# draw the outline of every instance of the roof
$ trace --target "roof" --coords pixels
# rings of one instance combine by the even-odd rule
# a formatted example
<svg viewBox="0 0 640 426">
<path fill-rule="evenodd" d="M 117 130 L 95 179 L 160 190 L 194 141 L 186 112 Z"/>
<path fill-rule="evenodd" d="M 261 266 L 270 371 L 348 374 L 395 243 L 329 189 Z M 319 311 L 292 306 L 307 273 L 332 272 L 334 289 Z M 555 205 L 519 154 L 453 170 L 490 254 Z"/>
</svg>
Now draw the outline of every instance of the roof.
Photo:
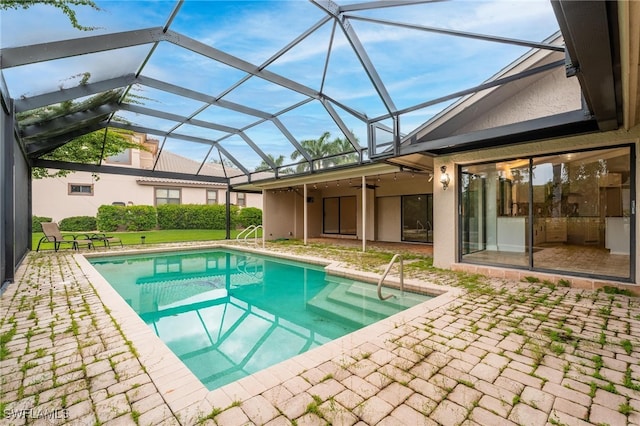
<svg viewBox="0 0 640 426">
<path fill-rule="evenodd" d="M 204 163 L 195 161 L 170 151 L 164 150 L 158 157 L 155 167 L 158 170 L 173 171 L 181 173 L 189 173 L 194 174 L 199 173 L 204 175 L 221 177 L 234 176 L 242 174 L 241 170 L 227 166 L 223 167 L 223 165 L 219 163 L 206 162 Z"/>
<path fill-rule="evenodd" d="M 348 165 L 361 166 L 419 150 L 437 156 L 419 133 L 451 106 L 492 87 L 493 96 L 511 94 L 519 83 L 556 72 L 578 79 L 586 103 L 582 114 L 557 114 L 479 135 L 466 133 L 446 142 L 455 150 L 471 142 L 500 143 L 507 132 L 529 140 L 572 132 L 608 130 L 624 123 L 628 126 L 637 125 L 638 72 L 638 6 L 615 2 L 530 1 L 525 8 L 518 2 L 439 2 L 412 0 L 359 2 L 318 0 L 269 2 L 97 2 L 101 11 L 81 11 L 82 24 L 98 28 L 86 34 L 72 29 L 64 14 L 47 5 L 30 5 L 29 9 L 2 10 L 1 92 L 4 108 L 13 107 L 18 113 L 69 104 L 79 107 L 35 123 L 17 122 L 19 137 L 34 165 L 52 166 L 42 159 L 53 149 L 84 133 L 107 128 L 123 128 L 152 135 L 160 140 L 160 149 L 180 153 L 202 165 L 216 160 L 233 164 L 246 181 L 288 177 L 292 174 L 324 173 L 346 163 L 324 160 L 336 154 L 313 144 L 326 132 L 343 140 L 342 152 L 352 152 Z M 498 79 L 496 74 L 530 55 L 551 55 L 563 58 Z M 180 162 L 169 159 L 165 165 L 146 173 L 149 177 L 184 178 Z M 188 172 L 198 180 L 227 180 L 204 166 Z M 69 168 L 117 172 L 115 167 L 56 163 Z M 560 30 L 566 41 L 565 45 L 548 39 Z M 620 95 L 622 74 L 628 83 Z M 264 164 L 270 173 L 254 171 Z"/>
</svg>

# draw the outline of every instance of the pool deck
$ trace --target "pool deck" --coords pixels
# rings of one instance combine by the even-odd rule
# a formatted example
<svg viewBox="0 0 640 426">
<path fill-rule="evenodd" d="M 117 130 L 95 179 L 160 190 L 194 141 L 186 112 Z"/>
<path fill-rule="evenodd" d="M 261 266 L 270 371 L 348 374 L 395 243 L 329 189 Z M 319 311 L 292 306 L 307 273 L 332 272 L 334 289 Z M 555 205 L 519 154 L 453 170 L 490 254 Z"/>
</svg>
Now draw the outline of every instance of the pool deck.
<svg viewBox="0 0 640 426">
<path fill-rule="evenodd" d="M 466 286 L 449 277 L 445 285 L 428 274 L 410 279 L 409 284 L 445 293 L 438 297 L 399 314 L 214 391 L 208 391 L 89 264 L 83 255 L 70 252 L 30 254 L 21 264 L 15 283 L 9 285 L 0 299 L 0 331 L 2 338 L 0 402 L 3 424 L 144 425 L 246 425 L 455 425 L 640 424 L 640 299 L 617 294 L 496 278 Z M 331 266 L 336 273 L 351 274 L 357 268 L 338 263 Z M 320 254 L 310 249 L 318 263 Z M 112 253 L 130 252 L 119 248 Z"/>
</svg>

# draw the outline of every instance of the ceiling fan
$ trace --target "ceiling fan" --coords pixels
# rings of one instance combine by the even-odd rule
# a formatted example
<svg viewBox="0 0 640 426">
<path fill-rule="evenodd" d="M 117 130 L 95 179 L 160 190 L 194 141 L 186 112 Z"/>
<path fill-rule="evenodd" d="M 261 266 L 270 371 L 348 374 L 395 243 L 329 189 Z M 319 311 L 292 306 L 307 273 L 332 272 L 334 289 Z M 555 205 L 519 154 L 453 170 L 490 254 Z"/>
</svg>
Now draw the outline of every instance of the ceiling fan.
<svg viewBox="0 0 640 426">
<path fill-rule="evenodd" d="M 371 184 L 367 183 L 366 186 L 367 189 L 374 189 L 379 187 L 379 185 L 375 184 Z M 352 188 L 362 189 L 362 184 L 358 184 L 360 185 L 351 185 Z"/>
</svg>

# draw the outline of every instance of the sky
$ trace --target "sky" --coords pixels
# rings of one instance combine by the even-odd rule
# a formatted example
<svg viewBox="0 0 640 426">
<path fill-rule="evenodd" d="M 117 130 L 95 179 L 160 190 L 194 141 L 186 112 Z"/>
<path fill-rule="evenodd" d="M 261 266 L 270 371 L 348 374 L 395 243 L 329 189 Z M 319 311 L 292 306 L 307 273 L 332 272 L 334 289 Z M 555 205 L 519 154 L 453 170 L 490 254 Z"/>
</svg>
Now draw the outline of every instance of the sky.
<svg viewBox="0 0 640 426">
<path fill-rule="evenodd" d="M 171 24 L 170 29 L 221 51 L 316 90 L 370 118 L 380 117 L 388 112 L 345 34 L 338 29 L 333 34 L 333 19 L 327 22 L 276 60 L 271 60 L 278 52 L 326 16 L 324 11 L 309 1 L 224 1 L 186 0 Z M 397 109 L 407 108 L 441 96 L 479 84 L 528 51 L 526 47 L 456 37 L 368 22 L 361 19 L 349 19 L 349 23 L 362 45 Z M 549 1 L 466 1 L 462 0 L 393 7 L 348 13 L 354 16 L 541 42 L 557 31 L 558 27 Z M 164 26 L 176 4 L 172 1 L 97 1 L 99 11 L 84 7 L 76 7 L 80 24 L 98 28 L 89 32 L 75 31 L 60 11 L 50 6 L 38 5 L 25 9 L 0 11 L 0 47 L 5 48 L 108 33 Z M 308 98 L 303 95 L 254 76 L 232 91 L 225 93 L 247 74 L 171 43 L 161 42 L 142 70 L 141 75 L 165 81 L 216 97 L 225 94 L 222 99 L 276 114 Z M 31 96 L 77 85 L 80 73 L 91 72 L 91 82 L 137 72 L 151 48 L 150 44 L 2 70 L 12 97 Z M 199 119 L 241 129 L 266 153 L 285 156 L 287 163 L 295 148 L 271 121 L 260 123 L 258 118 L 146 87 L 136 87 L 134 92 L 146 107 Z M 297 140 L 315 139 L 328 130 L 335 137 L 342 137 L 340 130 L 319 101 L 313 100 L 278 117 Z M 262 160 L 238 134 L 222 139 L 219 144 L 252 171 Z M 401 116 L 401 133 L 408 134 L 448 105 L 443 103 Z M 209 146 L 169 138 L 166 148 L 197 161 L 203 161 Z M 367 146 L 367 125 L 334 104 L 338 114 L 363 147 Z M 170 131 L 177 123 L 123 111 L 120 116 L 135 124 Z M 196 126 L 181 126 L 176 133 L 219 140 L 225 133 Z M 340 5 L 362 2 L 335 0 Z M 219 158 L 215 149 L 209 160 Z"/>
</svg>

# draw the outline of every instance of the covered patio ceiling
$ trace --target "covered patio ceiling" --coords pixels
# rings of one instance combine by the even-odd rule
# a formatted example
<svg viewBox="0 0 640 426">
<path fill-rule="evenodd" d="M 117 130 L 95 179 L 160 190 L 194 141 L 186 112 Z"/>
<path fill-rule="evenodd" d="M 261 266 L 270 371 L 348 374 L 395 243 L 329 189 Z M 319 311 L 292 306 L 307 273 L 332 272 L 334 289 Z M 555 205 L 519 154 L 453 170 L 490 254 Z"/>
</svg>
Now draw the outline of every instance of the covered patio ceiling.
<svg viewBox="0 0 640 426">
<path fill-rule="evenodd" d="M 92 164 L 47 161 L 47 155 L 74 138 L 92 131 L 114 128 L 144 133 L 160 140 L 160 155 L 167 150 L 203 164 L 214 161 L 232 165 L 226 178 L 234 185 L 347 169 L 379 162 L 429 171 L 432 155 L 584 132 L 601 131 L 637 124 L 637 56 L 629 46 L 637 45 L 638 8 L 634 5 L 618 8 L 616 2 L 530 1 L 525 8 L 521 2 L 487 1 L 468 2 L 419 0 L 363 1 L 312 0 L 255 2 L 241 1 L 96 1 L 101 10 L 78 10 L 81 24 L 96 28 L 86 34 L 73 29 L 63 14 L 45 5 L 2 11 L 1 89 L 3 102 L 17 113 L 16 133 L 33 165 L 110 173 L 123 172 L 122 168 L 104 165 L 101 158 Z M 518 82 L 534 80 L 559 69 L 579 79 L 585 101 L 583 109 L 470 133 L 456 134 L 433 124 L 447 112 L 474 96 L 501 87 L 503 97 L 519 90 Z M 346 141 L 341 152 L 328 152 L 308 142 L 327 132 Z M 630 80 L 635 99 L 622 97 L 621 64 L 635 73 Z M 148 176 L 189 178 L 170 170 L 159 170 L 135 171 Z M 545 59 L 520 70 L 512 65 L 520 59 L 537 55 Z M 71 106 L 64 114 L 46 115 L 64 103 Z M 36 110 L 43 119 L 20 120 Z M 202 165 L 192 178 L 208 179 L 199 175 Z"/>
</svg>

